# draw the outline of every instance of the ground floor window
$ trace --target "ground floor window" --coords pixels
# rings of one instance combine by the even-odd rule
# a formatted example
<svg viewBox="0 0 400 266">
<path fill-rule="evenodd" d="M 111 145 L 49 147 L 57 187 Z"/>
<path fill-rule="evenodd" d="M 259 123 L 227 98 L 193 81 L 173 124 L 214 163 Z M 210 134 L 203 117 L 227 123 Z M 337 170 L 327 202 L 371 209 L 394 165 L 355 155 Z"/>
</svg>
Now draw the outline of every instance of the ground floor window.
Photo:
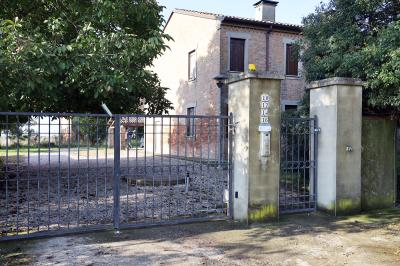
<svg viewBox="0 0 400 266">
<path fill-rule="evenodd" d="M 296 111 L 298 107 L 297 105 L 285 105 L 284 107 L 284 111 Z"/>
<path fill-rule="evenodd" d="M 193 137 L 195 133 L 195 119 L 192 117 L 188 117 L 186 120 L 186 136 L 189 137 Z M 189 107 L 191 108 L 187 108 L 187 115 L 190 116 L 194 116 L 195 114 L 195 108 L 193 107 Z"/>
<path fill-rule="evenodd" d="M 292 112 L 297 111 L 300 104 L 300 101 L 298 100 L 286 100 L 282 99 L 281 102 L 281 111 L 284 112 Z"/>
</svg>

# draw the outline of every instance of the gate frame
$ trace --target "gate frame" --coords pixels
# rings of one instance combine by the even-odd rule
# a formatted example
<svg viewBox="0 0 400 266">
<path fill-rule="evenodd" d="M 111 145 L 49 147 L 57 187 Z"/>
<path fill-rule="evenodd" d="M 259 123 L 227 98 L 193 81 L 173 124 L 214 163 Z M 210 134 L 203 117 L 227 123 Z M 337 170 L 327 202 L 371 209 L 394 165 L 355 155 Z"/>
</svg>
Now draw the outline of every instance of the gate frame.
<svg viewBox="0 0 400 266">
<path fill-rule="evenodd" d="M 318 161 L 318 135 L 321 130 L 318 125 L 318 117 L 316 116 L 303 118 L 299 117 L 287 118 L 281 118 L 281 125 L 284 120 L 292 120 L 300 122 L 308 122 L 309 132 L 308 136 L 310 139 L 309 146 L 310 152 L 309 181 L 309 185 L 311 189 L 309 192 L 313 199 L 306 202 L 310 203 L 314 203 L 312 208 L 294 209 L 282 209 L 280 204 L 281 200 L 281 190 L 282 166 L 282 160 L 281 163 L 281 172 L 279 178 L 279 187 L 278 191 L 279 195 L 279 214 L 281 215 L 299 213 L 309 213 L 317 211 L 318 185 L 318 173 L 317 169 Z M 280 154 L 281 156 L 282 149 L 280 149 Z"/>
</svg>

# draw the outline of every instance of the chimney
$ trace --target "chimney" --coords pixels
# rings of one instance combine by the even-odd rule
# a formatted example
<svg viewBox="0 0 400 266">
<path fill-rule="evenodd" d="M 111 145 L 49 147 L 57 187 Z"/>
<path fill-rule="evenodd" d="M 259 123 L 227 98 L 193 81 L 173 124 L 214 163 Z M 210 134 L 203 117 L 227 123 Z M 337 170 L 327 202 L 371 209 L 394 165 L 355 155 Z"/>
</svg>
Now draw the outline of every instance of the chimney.
<svg viewBox="0 0 400 266">
<path fill-rule="evenodd" d="M 256 20 L 264 21 L 268 21 L 275 22 L 275 9 L 279 2 L 276 1 L 262 0 L 254 4 L 254 6 L 256 9 Z"/>
</svg>

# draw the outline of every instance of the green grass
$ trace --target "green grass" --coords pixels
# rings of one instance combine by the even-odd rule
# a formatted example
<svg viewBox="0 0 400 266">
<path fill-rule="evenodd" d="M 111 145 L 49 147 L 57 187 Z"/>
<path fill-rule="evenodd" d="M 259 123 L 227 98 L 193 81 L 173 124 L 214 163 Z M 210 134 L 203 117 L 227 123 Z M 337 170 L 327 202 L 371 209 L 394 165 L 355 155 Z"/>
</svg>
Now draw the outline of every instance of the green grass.
<svg viewBox="0 0 400 266">
<path fill-rule="evenodd" d="M 28 152 L 33 153 L 38 153 L 40 149 L 40 152 L 48 152 L 49 150 L 49 148 L 45 148 L 43 147 L 39 148 L 35 147 L 31 147 L 30 149 L 23 147 L 24 148 L 19 148 L 19 150 L 16 148 L 14 148 L 8 149 L 8 156 L 16 156 L 18 153 L 19 152 L 19 155 L 28 155 Z M 0 156 L 2 156 L 2 157 L 7 155 L 7 150 L 5 149 L 0 149 Z M 50 152 L 54 152 L 58 151 L 58 148 L 50 148 Z"/>
<path fill-rule="evenodd" d="M 37 147 L 32 147 L 29 149 L 26 147 L 22 147 L 18 150 L 14 147 L 8 149 L 8 156 L 11 158 L 15 158 L 19 152 L 19 156 L 28 156 L 28 149 L 31 156 L 36 156 L 39 154 L 39 150 L 42 155 L 47 155 L 50 149 L 50 154 L 51 153 L 57 153 L 60 151 L 64 153 L 69 151 L 72 156 L 77 156 L 78 152 L 78 148 L 76 147 L 63 147 L 59 148 L 54 146 L 50 148 L 44 147 L 39 148 Z M 88 150 L 87 146 L 82 145 L 80 148 L 80 156 L 86 156 Z M 91 158 L 92 157 L 96 156 L 97 147 L 91 146 L 89 148 Z M 0 149 L 0 157 L 4 161 L 7 154 L 7 149 Z M 98 150 L 99 156 L 105 154 L 105 147 L 101 147 L 99 146 Z M 113 149 L 111 148 L 107 148 L 108 154 L 113 154 Z"/>
</svg>

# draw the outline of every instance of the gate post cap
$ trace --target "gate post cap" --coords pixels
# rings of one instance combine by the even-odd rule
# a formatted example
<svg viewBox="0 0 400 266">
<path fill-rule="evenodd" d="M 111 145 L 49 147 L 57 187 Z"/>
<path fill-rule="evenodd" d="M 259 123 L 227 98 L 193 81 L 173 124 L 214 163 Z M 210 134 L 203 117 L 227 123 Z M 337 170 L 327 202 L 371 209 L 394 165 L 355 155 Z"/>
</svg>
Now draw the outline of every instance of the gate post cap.
<svg viewBox="0 0 400 266">
<path fill-rule="evenodd" d="M 245 74 L 237 75 L 229 75 L 229 80 L 228 78 L 227 84 L 230 84 L 244 80 L 251 79 L 261 79 L 280 80 L 284 80 L 285 78 L 285 77 L 279 74 L 271 73 L 257 73 L 257 75 L 249 73 L 243 73 Z"/>
<path fill-rule="evenodd" d="M 334 78 L 329 78 L 321 80 L 315 81 L 310 82 L 306 87 L 308 90 L 337 85 L 354 86 L 363 86 L 366 84 L 360 79 L 353 78 L 337 77 L 332 77 Z"/>
</svg>

